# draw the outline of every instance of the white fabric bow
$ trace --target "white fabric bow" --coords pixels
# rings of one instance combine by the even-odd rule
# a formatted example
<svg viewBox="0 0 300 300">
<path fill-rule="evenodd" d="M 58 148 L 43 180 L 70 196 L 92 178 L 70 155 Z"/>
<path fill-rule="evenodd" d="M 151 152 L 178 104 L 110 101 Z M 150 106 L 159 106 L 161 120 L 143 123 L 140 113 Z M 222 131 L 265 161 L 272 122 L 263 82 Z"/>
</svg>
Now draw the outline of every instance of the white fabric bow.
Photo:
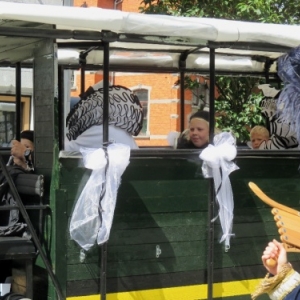
<svg viewBox="0 0 300 300">
<path fill-rule="evenodd" d="M 126 145 L 116 143 L 108 146 L 107 150 L 108 156 L 107 160 L 103 149 L 94 149 L 80 148 L 82 154 L 85 167 L 93 170 L 91 175 L 80 195 L 76 203 L 70 222 L 70 231 L 71 239 L 75 240 L 84 250 L 88 251 L 95 243 L 96 239 L 98 244 L 102 244 L 108 240 L 112 223 L 116 202 L 117 192 L 120 182 L 121 176 L 129 163 L 130 151 L 130 147 Z M 100 195 L 105 191 L 103 198 L 100 204 Z M 108 168 L 105 175 L 105 169 L 108 162 Z"/>
<path fill-rule="evenodd" d="M 225 241 L 225 251 L 228 251 L 230 247 L 230 237 L 235 234 L 232 234 L 233 212 L 234 204 L 233 199 L 233 195 L 229 177 L 229 174 L 239 168 L 232 161 L 236 156 L 237 152 L 236 148 L 235 139 L 230 132 L 223 132 L 214 136 L 214 145 L 208 145 L 202 152 L 199 157 L 203 160 L 202 170 L 205 178 L 213 177 L 216 195 L 216 198 L 219 204 L 219 216 L 223 234 L 220 240 L 220 243 Z M 215 218 L 211 221 L 214 222 Z"/>
</svg>

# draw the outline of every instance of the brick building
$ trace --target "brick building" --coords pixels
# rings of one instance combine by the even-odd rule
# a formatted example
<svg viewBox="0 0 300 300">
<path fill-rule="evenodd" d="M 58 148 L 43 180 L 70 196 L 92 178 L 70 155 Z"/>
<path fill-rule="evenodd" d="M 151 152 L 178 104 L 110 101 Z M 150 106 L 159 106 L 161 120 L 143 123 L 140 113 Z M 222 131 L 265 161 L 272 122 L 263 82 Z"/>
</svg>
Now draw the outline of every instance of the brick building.
<svg viewBox="0 0 300 300">
<path fill-rule="evenodd" d="M 130 89 L 137 94 L 143 106 L 145 117 L 143 129 L 136 139 L 138 146 L 168 146 L 167 134 L 174 131 L 180 131 L 180 89 L 176 83 L 179 81 L 179 74 L 167 74 L 129 73 L 113 72 L 110 77 L 110 82 L 116 85 L 121 85 Z M 130 12 L 139 12 L 140 0 L 74 0 L 74 6 L 91 7 L 99 7 L 109 9 L 115 9 Z M 193 95 L 192 91 L 185 90 L 185 128 L 188 123 L 188 118 L 193 108 Z M 87 87 L 91 86 L 102 79 L 102 71 L 97 72 L 86 72 L 85 85 Z M 75 97 L 80 94 L 80 71 L 74 72 L 74 81 L 73 88 L 70 96 Z M 200 82 L 204 80 L 202 77 L 199 77 Z M 197 109 L 197 104 L 194 108 Z"/>
</svg>

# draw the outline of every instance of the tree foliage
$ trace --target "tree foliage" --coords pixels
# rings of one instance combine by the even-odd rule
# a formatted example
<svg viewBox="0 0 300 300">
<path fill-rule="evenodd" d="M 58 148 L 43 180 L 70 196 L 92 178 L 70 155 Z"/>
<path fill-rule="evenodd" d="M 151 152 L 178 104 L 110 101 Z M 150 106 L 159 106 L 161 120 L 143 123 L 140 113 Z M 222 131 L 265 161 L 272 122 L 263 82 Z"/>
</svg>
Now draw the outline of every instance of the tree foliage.
<svg viewBox="0 0 300 300">
<path fill-rule="evenodd" d="M 149 14 L 160 14 L 190 17 L 202 17 L 219 18 L 231 20 L 250 21 L 269 23 L 288 24 L 298 24 L 300 19 L 300 1 L 290 0 L 143 0 L 140 8 L 141 12 Z M 249 133 L 248 131 L 253 125 L 264 124 L 260 112 L 259 103 L 261 95 L 253 93 L 254 87 L 263 82 L 259 78 L 226 77 L 216 77 L 216 83 L 221 95 L 216 102 L 216 122 L 220 129 L 225 130 L 231 130 L 235 132 L 239 142 L 247 141 Z M 190 82 L 185 88 L 193 89 L 195 84 Z"/>
<path fill-rule="evenodd" d="M 178 16 L 197 17 L 203 17 L 220 18 L 232 20 L 253 21 L 273 23 L 278 23 L 297 24 L 300 18 L 300 2 L 293 0 L 213 0 L 143 0 L 140 8 L 141 12 L 153 14 L 162 14 Z"/>
<path fill-rule="evenodd" d="M 263 97 L 262 93 L 252 90 L 251 87 L 255 87 L 259 83 L 257 78 L 245 77 L 241 77 L 237 80 L 236 78 L 220 77 L 217 81 L 218 88 L 221 94 L 217 101 L 215 101 L 216 119 L 216 127 L 221 129 L 224 131 L 232 131 L 240 143 L 246 143 L 249 139 L 249 132 L 252 127 L 256 125 L 266 125 L 261 113 L 261 109 L 259 104 Z"/>
</svg>

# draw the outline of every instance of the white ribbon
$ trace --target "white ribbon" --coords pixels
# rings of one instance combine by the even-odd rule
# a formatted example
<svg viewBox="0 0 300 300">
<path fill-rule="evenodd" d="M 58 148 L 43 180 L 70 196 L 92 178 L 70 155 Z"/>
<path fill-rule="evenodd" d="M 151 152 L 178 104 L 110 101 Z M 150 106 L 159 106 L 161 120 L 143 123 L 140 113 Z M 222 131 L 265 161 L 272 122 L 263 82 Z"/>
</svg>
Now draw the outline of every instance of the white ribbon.
<svg viewBox="0 0 300 300">
<path fill-rule="evenodd" d="M 71 239 L 75 240 L 85 251 L 89 250 L 95 244 L 96 238 L 98 244 L 102 244 L 108 240 L 112 223 L 117 196 L 117 192 L 120 182 L 121 176 L 129 163 L 130 151 L 130 147 L 123 144 L 114 143 L 107 147 L 108 158 L 107 162 L 103 148 L 95 150 L 96 149 L 81 148 L 80 150 L 83 156 L 83 161 L 86 168 L 93 170 L 91 175 L 80 195 L 73 212 L 70 223 L 70 231 Z M 105 191 L 104 196 L 100 204 L 100 196 L 104 185 Z M 105 169 L 108 162 L 109 166 L 105 175 Z"/>
<path fill-rule="evenodd" d="M 220 240 L 220 243 L 225 241 L 225 251 L 228 251 L 230 247 L 230 237 L 235 234 L 232 234 L 233 212 L 234 204 L 233 199 L 233 195 L 229 177 L 229 174 L 239 168 L 232 161 L 236 156 L 237 152 L 236 148 L 235 139 L 230 132 L 223 132 L 214 136 L 214 145 L 208 145 L 202 152 L 199 157 L 203 160 L 202 170 L 205 178 L 213 177 L 216 195 L 216 198 L 219 204 L 219 216 L 223 234 Z M 215 218 L 211 221 L 214 222 Z"/>
</svg>

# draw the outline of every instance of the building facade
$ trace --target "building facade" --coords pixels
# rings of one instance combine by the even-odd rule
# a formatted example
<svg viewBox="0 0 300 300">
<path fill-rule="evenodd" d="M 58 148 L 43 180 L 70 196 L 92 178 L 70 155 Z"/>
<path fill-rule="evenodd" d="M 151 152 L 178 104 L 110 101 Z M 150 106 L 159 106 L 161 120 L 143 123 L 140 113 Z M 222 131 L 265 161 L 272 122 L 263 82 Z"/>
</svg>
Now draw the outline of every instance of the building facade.
<svg viewBox="0 0 300 300">
<path fill-rule="evenodd" d="M 179 82 L 179 74 L 167 74 L 127 73 L 113 72 L 109 80 L 115 85 L 122 85 L 132 90 L 139 98 L 143 106 L 145 118 L 142 132 L 135 138 L 138 145 L 142 147 L 153 146 L 171 146 L 167 139 L 169 132 L 180 132 L 180 89 L 177 83 Z M 139 12 L 140 0 L 74 0 L 74 6 L 89 7 L 99 7 L 107 9 L 111 9 L 120 10 L 128 12 Z M 193 110 L 198 109 L 198 104 L 193 101 L 194 94 L 189 90 L 185 90 L 185 128 L 188 124 L 188 118 Z M 76 98 L 81 93 L 80 84 L 81 80 L 80 75 L 80 70 L 74 72 L 73 77 L 71 96 Z M 102 79 L 102 71 L 96 72 L 86 72 L 85 81 L 86 88 L 93 85 Z M 204 80 L 202 77 L 199 77 L 200 82 Z M 205 89 L 203 94 L 205 97 Z"/>
</svg>

